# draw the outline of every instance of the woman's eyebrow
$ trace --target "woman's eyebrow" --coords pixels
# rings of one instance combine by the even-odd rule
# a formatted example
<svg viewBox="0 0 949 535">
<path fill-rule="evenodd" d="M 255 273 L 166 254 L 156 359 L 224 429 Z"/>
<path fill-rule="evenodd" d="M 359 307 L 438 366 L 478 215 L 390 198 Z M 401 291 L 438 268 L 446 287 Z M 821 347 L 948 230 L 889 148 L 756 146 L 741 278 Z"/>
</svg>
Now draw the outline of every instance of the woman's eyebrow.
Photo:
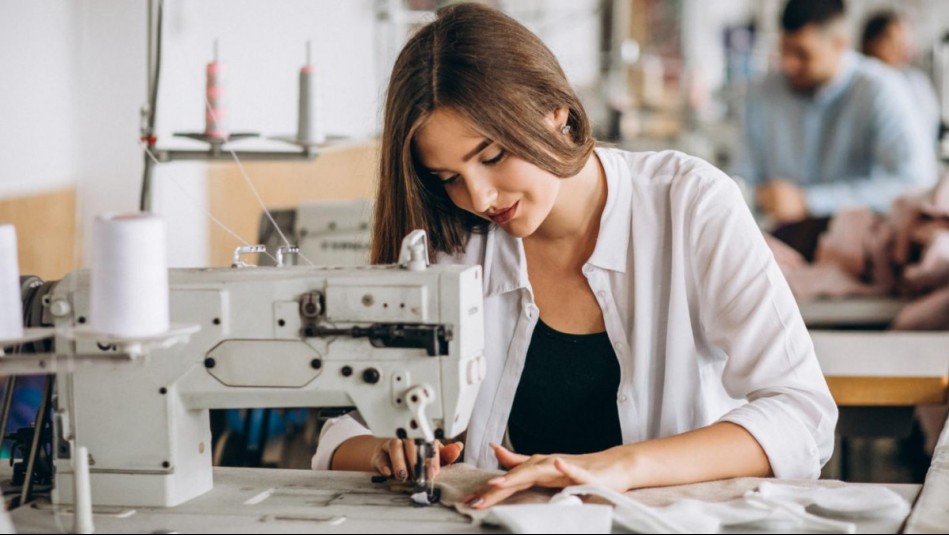
<svg viewBox="0 0 949 535">
<path fill-rule="evenodd" d="M 466 162 L 479 153 L 494 142 L 491 139 L 485 138 L 472 150 L 463 157 L 463 162 Z M 428 172 L 433 174 L 444 171 L 443 169 L 425 168 Z"/>
<path fill-rule="evenodd" d="M 490 145 L 493 141 L 487 138 L 485 138 L 482 142 L 471 151 L 463 157 L 463 162 L 466 162 Z"/>
</svg>

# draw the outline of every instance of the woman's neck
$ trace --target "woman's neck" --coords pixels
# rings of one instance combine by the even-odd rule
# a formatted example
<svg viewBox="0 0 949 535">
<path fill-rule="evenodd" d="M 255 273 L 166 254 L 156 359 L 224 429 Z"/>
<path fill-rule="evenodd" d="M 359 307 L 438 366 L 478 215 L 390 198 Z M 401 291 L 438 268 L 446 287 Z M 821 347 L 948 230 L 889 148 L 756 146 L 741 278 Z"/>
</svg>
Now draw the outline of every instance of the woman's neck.
<svg viewBox="0 0 949 535">
<path fill-rule="evenodd" d="M 606 203 L 607 191 L 605 173 L 598 157 L 594 151 L 578 175 L 560 180 L 558 195 L 553 208 L 544 221 L 533 234 L 525 239 L 533 242 L 562 245 L 579 242 L 586 243 L 596 240 L 601 216 Z"/>
</svg>

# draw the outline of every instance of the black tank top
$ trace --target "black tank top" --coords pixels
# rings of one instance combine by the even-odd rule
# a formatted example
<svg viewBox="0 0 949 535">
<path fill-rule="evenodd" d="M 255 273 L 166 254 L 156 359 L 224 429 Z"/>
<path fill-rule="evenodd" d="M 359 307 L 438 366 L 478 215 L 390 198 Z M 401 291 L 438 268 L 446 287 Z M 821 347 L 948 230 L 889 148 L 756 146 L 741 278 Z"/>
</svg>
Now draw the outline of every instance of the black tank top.
<svg viewBox="0 0 949 535">
<path fill-rule="evenodd" d="M 508 436 L 516 452 L 527 455 L 540 454 L 582 454 L 600 451 L 622 444 L 622 439 L 616 399 L 620 380 L 620 368 L 614 351 L 606 332 L 583 335 L 577 335 L 558 332 L 539 320 L 533 333 L 508 423 Z"/>
</svg>

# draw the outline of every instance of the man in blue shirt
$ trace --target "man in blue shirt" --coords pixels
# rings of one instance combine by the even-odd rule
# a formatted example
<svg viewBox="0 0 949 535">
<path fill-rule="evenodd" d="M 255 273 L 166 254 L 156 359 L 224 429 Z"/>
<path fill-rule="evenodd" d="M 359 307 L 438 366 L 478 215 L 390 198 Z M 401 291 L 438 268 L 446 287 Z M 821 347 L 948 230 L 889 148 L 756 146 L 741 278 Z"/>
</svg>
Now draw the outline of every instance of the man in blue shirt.
<svg viewBox="0 0 949 535">
<path fill-rule="evenodd" d="M 781 68 L 751 87 L 746 102 L 743 145 L 732 174 L 756 185 L 756 196 L 760 209 L 778 223 L 791 223 L 812 216 L 830 216 L 846 206 L 864 206 L 885 213 L 893 199 L 908 189 L 932 185 L 936 178 L 936 164 L 931 142 L 924 140 L 916 126 L 910 98 L 898 74 L 882 64 L 849 50 L 843 0 L 789 0 L 782 15 Z"/>
</svg>

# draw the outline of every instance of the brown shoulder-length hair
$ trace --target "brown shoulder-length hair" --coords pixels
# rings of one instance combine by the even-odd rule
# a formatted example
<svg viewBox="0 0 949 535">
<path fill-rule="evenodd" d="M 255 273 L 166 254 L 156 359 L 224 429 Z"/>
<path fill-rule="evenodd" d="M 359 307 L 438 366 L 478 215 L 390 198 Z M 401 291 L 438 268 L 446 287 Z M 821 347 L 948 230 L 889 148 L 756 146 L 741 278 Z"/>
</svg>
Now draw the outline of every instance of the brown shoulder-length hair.
<svg viewBox="0 0 949 535">
<path fill-rule="evenodd" d="M 453 205 L 442 184 L 422 167 L 412 146 L 416 131 L 437 107 L 451 108 L 485 136 L 500 144 L 512 155 L 525 160 L 561 178 L 577 175 L 589 157 L 595 145 L 587 115 L 553 54 L 540 39 L 516 21 L 497 10 L 478 4 L 462 3 L 439 10 L 436 20 L 419 30 L 404 47 L 395 63 L 386 97 L 381 153 L 380 180 L 375 206 L 371 255 L 371 263 L 396 263 L 402 238 L 415 228 L 427 231 L 431 253 L 457 253 L 464 249 L 471 232 L 484 232 L 490 223 Z M 569 136 L 553 135 L 545 119 L 557 108 L 568 109 Z"/>
</svg>

